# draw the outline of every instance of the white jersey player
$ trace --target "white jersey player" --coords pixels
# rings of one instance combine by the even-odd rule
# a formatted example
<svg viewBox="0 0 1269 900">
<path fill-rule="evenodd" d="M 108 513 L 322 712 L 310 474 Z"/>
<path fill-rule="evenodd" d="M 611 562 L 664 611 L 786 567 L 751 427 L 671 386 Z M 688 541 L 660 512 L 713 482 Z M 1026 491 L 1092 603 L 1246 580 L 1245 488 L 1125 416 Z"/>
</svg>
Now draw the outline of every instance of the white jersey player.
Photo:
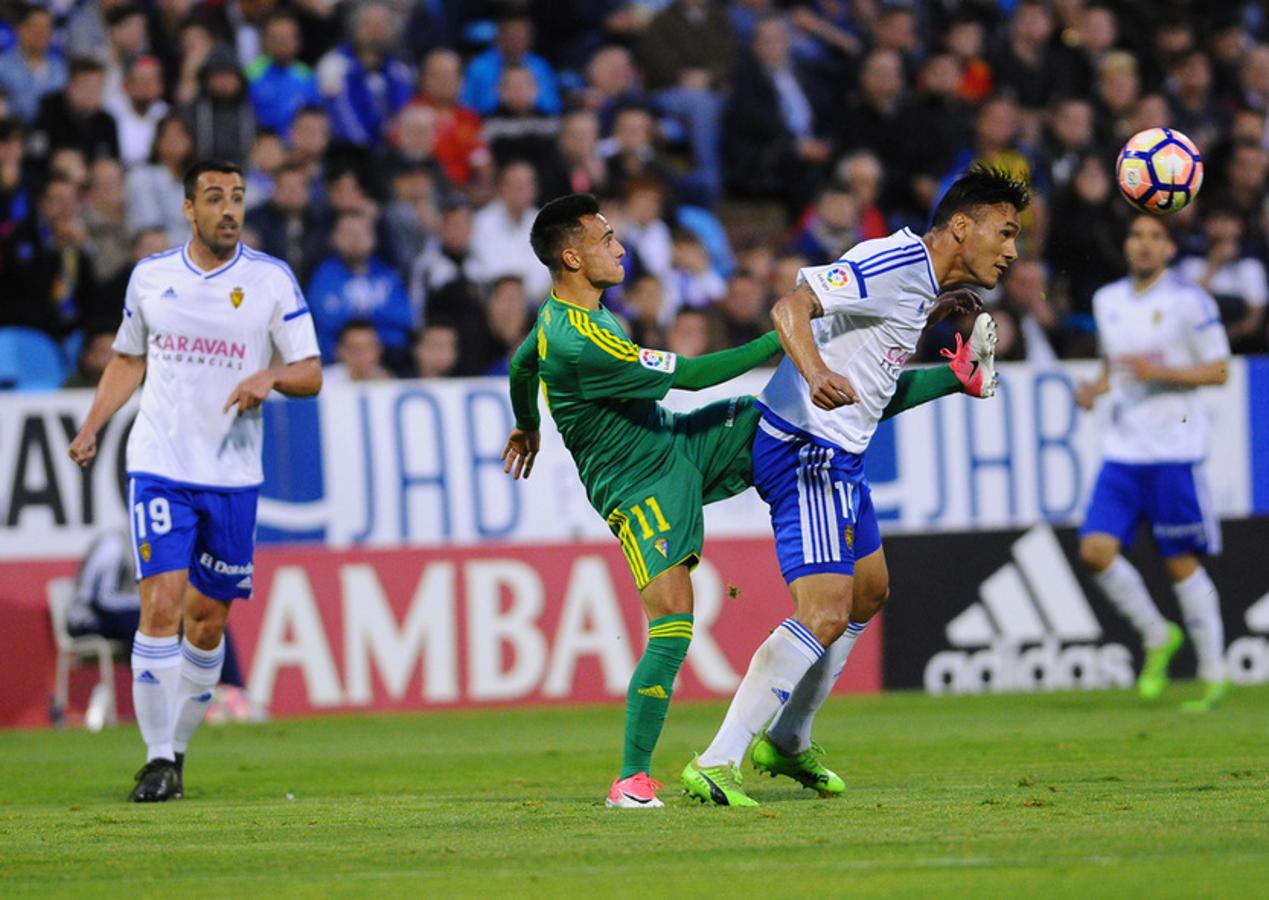
<svg viewBox="0 0 1269 900">
<path fill-rule="evenodd" d="M 139 412 L 126 448 L 133 555 L 141 593 L 141 614 L 132 654 L 134 708 L 147 750 L 147 765 L 138 773 L 131 799 L 142 803 L 182 797 L 182 765 L 189 738 L 203 717 L 224 660 L 223 632 L 231 601 L 251 596 L 256 501 L 261 480 L 262 403 L 273 389 L 289 396 L 311 396 L 321 389 L 321 371 L 313 322 L 299 286 L 286 264 L 240 244 L 245 188 L 241 169 L 232 163 L 205 160 L 192 166 L 184 177 L 184 211 L 193 228 L 190 243 L 140 261 L 133 270 L 126 293 L 123 319 L 114 344 L 116 355 L 105 370 L 84 425 L 70 446 L 70 456 L 84 466 L 96 455 L 96 434 L 144 381 Z M 275 352 L 282 364 L 271 368 Z"/>
<path fill-rule="evenodd" d="M 740 788 L 739 764 L 750 742 L 774 715 L 774 722 L 754 746 L 753 761 L 759 771 L 787 775 L 827 796 L 844 791 L 844 782 L 820 763 L 810 745 L 811 719 L 830 691 L 852 647 L 890 591 L 877 520 L 863 466 L 863 455 L 942 289 L 959 283 L 993 287 L 1015 257 L 1020 214 L 1030 202 L 1027 187 L 999 171 L 977 166 L 951 186 L 935 210 L 931 229 L 921 238 L 908 230 L 855 246 L 834 264 L 801 270 L 798 287 L 775 305 L 772 316 L 787 355 L 758 399 L 763 414 L 753 445 L 755 485 L 770 507 L 779 564 L 796 608 L 759 648 L 713 743 L 683 771 L 686 791 L 709 803 L 753 805 Z M 982 367 L 979 397 L 994 383 L 994 322 L 980 315 L 967 359 Z"/>
<path fill-rule="evenodd" d="M 1124 247 L 1130 276 L 1100 288 L 1092 300 L 1105 364 L 1100 380 L 1080 387 L 1077 398 L 1083 408 L 1091 408 L 1097 395 L 1108 394 L 1112 407 L 1103 442 L 1104 458 L 1081 530 L 1081 555 L 1107 599 L 1140 631 L 1146 653 L 1138 687 L 1143 698 L 1156 699 L 1166 686 L 1169 663 L 1183 641 L 1182 629 L 1162 617 L 1137 571 L 1120 553 L 1131 545 L 1141 523 L 1148 524 L 1174 587 L 1199 660 L 1199 675 L 1206 684 L 1204 696 L 1186 707 L 1197 712 L 1212 708 L 1229 690 L 1224 661 L 1223 628 L 1216 589 L 1200 562 L 1201 556 L 1220 552 L 1220 528 L 1212 512 L 1201 466 L 1207 450 L 1209 424 L 1198 386 L 1224 384 L 1230 350 L 1215 302 L 1205 291 L 1167 268 L 1176 248 L 1162 220 L 1143 214 L 1133 221 Z"/>
</svg>

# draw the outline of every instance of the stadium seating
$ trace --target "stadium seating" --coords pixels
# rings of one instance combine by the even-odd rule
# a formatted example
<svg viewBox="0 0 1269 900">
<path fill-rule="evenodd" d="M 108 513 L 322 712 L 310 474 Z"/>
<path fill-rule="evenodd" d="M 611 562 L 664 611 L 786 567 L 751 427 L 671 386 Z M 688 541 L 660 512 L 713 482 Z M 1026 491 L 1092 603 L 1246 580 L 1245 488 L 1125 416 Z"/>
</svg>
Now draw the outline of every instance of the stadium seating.
<svg viewBox="0 0 1269 900">
<path fill-rule="evenodd" d="M 0 389 L 39 390 L 59 387 L 65 379 L 66 369 L 61 349 L 55 340 L 41 331 L 23 327 L 0 328 Z"/>
</svg>

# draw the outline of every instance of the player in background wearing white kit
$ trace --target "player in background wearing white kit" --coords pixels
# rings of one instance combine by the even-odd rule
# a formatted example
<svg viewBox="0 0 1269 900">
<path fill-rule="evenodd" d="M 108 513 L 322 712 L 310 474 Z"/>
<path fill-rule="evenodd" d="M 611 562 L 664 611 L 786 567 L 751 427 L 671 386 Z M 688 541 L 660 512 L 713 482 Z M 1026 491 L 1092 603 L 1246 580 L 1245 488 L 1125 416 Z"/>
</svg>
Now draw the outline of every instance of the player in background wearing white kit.
<svg viewBox="0 0 1269 900">
<path fill-rule="evenodd" d="M 132 541 L 141 599 L 140 621 L 132 656 L 134 709 L 148 755 L 130 799 L 140 802 L 165 801 L 183 796 L 183 760 L 190 737 L 203 717 L 223 665 L 223 631 L 232 600 L 251 596 L 256 502 L 262 478 L 262 404 L 273 389 L 289 396 L 313 396 L 321 389 L 321 368 L 313 322 L 298 283 L 285 263 L 241 245 L 245 184 L 240 167 L 228 162 L 204 161 L 191 166 L 184 178 L 184 213 L 193 228 L 189 244 L 140 260 L 130 276 L 114 357 L 105 370 L 83 426 L 69 448 L 71 459 L 85 467 L 96 454 L 96 434 L 143 382 L 139 411 L 126 447 Z"/>
<path fill-rule="evenodd" d="M 1141 634 L 1146 656 L 1138 682 L 1140 695 L 1150 700 L 1159 696 L 1167 682 L 1168 665 L 1183 641 L 1182 629 L 1162 617 L 1137 570 L 1120 553 L 1130 546 L 1141 523 L 1148 523 L 1173 587 L 1198 658 L 1198 675 L 1206 685 L 1202 698 L 1184 705 L 1188 711 L 1206 711 L 1220 702 L 1229 691 L 1224 655 L 1224 633 L 1217 591 L 1201 563 L 1201 556 L 1220 552 L 1219 524 L 1212 512 L 1202 469 L 1210 429 L 1198 386 L 1225 384 L 1230 350 L 1216 303 L 1204 290 L 1167 268 L 1177 248 L 1162 220 L 1142 214 L 1133 221 L 1124 247 L 1130 276 L 1102 287 L 1092 298 L 1105 365 L 1099 380 L 1079 386 L 1076 400 L 1085 409 L 1091 409 L 1097 396 L 1109 393 L 1113 407 L 1104 440 L 1104 459 L 1081 530 L 1080 554 L 1103 593 Z"/>
<path fill-rule="evenodd" d="M 864 627 L 889 596 L 889 581 L 877 520 L 863 466 L 864 453 L 941 289 L 963 283 L 993 288 L 1015 257 L 1020 214 L 1029 204 L 1028 188 L 999 170 L 976 166 L 951 186 L 934 211 L 931 227 L 922 238 L 907 229 L 857 245 L 832 265 L 801 269 L 798 287 L 777 302 L 771 315 L 787 355 L 757 400 L 763 412 L 753 443 L 755 485 L 770 507 L 778 559 L 796 608 L 757 650 L 712 744 L 683 770 L 682 781 L 688 794 L 716 805 L 757 805 L 742 789 L 739 765 L 753 739 L 774 716 L 771 726 L 753 746 L 753 763 L 758 771 L 786 775 L 828 797 L 842 793 L 845 782 L 821 764 L 810 736 L 813 717 L 828 695 Z M 969 358 L 976 360 L 992 390 L 977 390 L 979 397 L 994 392 L 994 322 L 984 313 L 976 323 Z"/>
</svg>

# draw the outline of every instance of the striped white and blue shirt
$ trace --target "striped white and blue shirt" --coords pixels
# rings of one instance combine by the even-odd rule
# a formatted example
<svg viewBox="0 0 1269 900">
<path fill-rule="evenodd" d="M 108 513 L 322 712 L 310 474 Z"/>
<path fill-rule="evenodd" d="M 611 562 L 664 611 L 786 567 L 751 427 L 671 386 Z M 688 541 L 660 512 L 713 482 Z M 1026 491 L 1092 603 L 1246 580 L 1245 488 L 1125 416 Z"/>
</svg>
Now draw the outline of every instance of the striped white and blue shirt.
<svg viewBox="0 0 1269 900">
<path fill-rule="evenodd" d="M 816 344 L 827 366 L 850 381 L 860 398 L 858 403 L 827 411 L 813 405 L 807 383 L 789 358 L 783 360 L 760 396 L 761 402 L 784 421 L 850 452 L 863 453 L 896 386 L 900 372 L 916 346 L 938 291 L 928 250 L 918 236 L 906 228 L 886 237 L 859 243 L 838 260 L 827 266 L 803 268 L 798 281 L 810 285 L 824 309 L 824 316 L 811 323 Z"/>
</svg>

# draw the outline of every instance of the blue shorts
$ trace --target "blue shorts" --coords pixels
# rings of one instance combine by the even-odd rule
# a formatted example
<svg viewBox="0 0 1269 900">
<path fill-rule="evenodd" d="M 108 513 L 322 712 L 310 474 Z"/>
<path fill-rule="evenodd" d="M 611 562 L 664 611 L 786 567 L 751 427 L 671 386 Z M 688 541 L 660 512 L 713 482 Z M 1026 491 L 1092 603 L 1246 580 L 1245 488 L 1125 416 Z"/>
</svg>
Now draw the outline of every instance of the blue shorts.
<svg viewBox="0 0 1269 900">
<path fill-rule="evenodd" d="M 1198 463 L 1132 464 L 1106 461 L 1100 470 L 1080 534 L 1103 533 L 1115 537 L 1125 549 L 1131 546 L 1142 521 L 1149 523 L 1158 552 L 1166 558 L 1187 554 L 1219 555 L 1221 540 L 1219 524 L 1212 512 L 1204 478 Z"/>
<path fill-rule="evenodd" d="M 238 489 L 219 489 L 191 486 L 150 475 L 136 474 L 129 478 L 129 502 L 135 567 L 138 579 L 173 570 L 188 570 L 191 584 L 206 596 L 223 601 L 249 598 L 252 590 L 254 540 L 258 487 Z"/>
<path fill-rule="evenodd" d="M 781 573 L 788 584 L 805 575 L 824 573 L 854 574 L 856 560 L 868 556 L 881 547 L 881 537 L 869 486 L 864 475 L 862 457 L 802 432 L 765 410 L 753 442 L 754 484 L 769 507 Z"/>
</svg>

